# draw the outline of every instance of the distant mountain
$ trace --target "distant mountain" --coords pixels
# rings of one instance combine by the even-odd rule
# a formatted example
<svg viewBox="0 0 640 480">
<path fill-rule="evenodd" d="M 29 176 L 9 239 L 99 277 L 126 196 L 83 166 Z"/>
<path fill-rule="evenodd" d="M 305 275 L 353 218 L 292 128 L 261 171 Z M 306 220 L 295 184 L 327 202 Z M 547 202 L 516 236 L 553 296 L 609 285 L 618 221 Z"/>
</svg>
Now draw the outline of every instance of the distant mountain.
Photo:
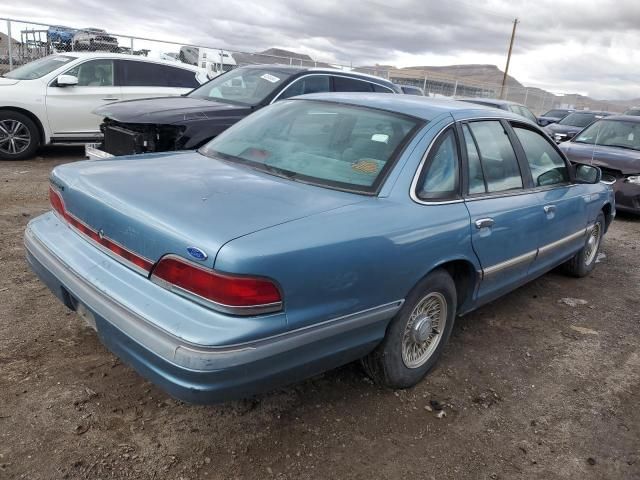
<svg viewBox="0 0 640 480">
<path fill-rule="evenodd" d="M 476 64 L 464 64 L 462 65 L 438 66 L 418 66 L 406 67 L 401 70 L 407 71 L 411 70 L 424 72 L 440 76 L 440 75 L 454 77 L 461 81 L 467 80 L 476 83 L 480 83 L 501 85 L 504 74 L 496 65 Z M 513 77 L 508 75 L 506 85 L 512 87 L 523 88 L 523 85 Z"/>
</svg>

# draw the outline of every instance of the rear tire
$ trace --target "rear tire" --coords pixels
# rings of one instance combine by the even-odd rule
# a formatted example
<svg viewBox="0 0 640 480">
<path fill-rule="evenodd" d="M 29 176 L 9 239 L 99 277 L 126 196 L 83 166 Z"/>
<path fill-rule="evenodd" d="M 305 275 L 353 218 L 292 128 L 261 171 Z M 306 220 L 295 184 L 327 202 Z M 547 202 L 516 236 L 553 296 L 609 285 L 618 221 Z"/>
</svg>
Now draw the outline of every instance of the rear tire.
<svg viewBox="0 0 640 480">
<path fill-rule="evenodd" d="M 567 274 L 580 278 L 584 277 L 590 274 L 595 267 L 596 262 L 600 249 L 605 228 L 605 218 L 602 211 L 598 216 L 593 226 L 588 232 L 587 238 L 583 247 L 574 257 L 564 264 L 564 269 Z"/>
<path fill-rule="evenodd" d="M 0 111 L 0 160 L 23 160 L 33 157 L 40 145 L 40 136 L 38 127 L 31 118 L 19 112 L 9 111 Z"/>
<path fill-rule="evenodd" d="M 384 338 L 380 345 L 361 361 L 367 374 L 378 384 L 389 388 L 409 388 L 419 383 L 434 366 L 450 336 L 456 315 L 457 295 L 455 285 L 450 275 L 445 270 L 436 270 L 425 277 L 410 293 L 401 309 L 391 322 Z"/>
</svg>

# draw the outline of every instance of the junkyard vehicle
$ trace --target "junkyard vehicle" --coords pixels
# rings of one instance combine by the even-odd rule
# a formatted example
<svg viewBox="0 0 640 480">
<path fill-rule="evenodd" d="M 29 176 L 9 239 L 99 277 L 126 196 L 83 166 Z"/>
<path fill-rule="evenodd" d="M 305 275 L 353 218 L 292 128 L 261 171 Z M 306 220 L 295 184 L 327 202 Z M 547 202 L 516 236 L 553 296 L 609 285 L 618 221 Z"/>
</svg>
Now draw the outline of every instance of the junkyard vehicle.
<svg viewBox="0 0 640 480">
<path fill-rule="evenodd" d="M 96 107 L 120 100 L 184 94 L 208 80 L 206 72 L 196 67 L 144 57 L 110 53 L 89 53 L 69 52 L 64 54 L 45 57 L 8 72 L 0 80 L 0 160 L 31 158 L 39 146 L 52 143 L 96 142 L 101 139 L 99 124 L 101 119 L 91 113 Z"/>
<path fill-rule="evenodd" d="M 603 173 L 603 181 L 611 183 L 615 192 L 616 208 L 620 210 L 640 214 L 640 116 L 610 116 L 595 122 L 574 137 L 571 141 L 560 144 L 561 149 L 571 162 L 599 166 Z"/>
<path fill-rule="evenodd" d="M 52 46 L 58 50 L 68 51 L 71 50 L 74 36 L 78 31 L 69 27 L 61 26 L 49 26 L 47 33 L 48 40 Z"/>
<path fill-rule="evenodd" d="M 550 124 L 545 127 L 545 131 L 558 143 L 560 143 L 570 139 L 591 123 L 612 114 L 608 112 L 596 111 L 577 111 L 571 113 L 556 123 Z"/>
<path fill-rule="evenodd" d="M 112 156 L 152 152 L 195 149 L 201 146 L 238 121 L 253 112 L 271 103 L 298 95 L 322 92 L 401 92 L 398 87 L 384 79 L 368 75 L 331 69 L 320 69 L 296 66 L 268 65 L 254 65 L 238 68 L 217 77 L 201 87 L 180 98 L 164 98 L 117 103 L 97 109 L 94 113 L 105 118 L 101 128 L 104 134 L 104 143 L 96 148 L 89 146 L 86 151 L 89 158 L 104 158 Z"/>
<path fill-rule="evenodd" d="M 434 366 L 451 333 L 456 318 L 564 263 L 571 275 L 585 276 L 594 268 L 601 241 L 615 213 L 613 191 L 600 181 L 600 169 L 585 164 L 573 168 L 553 143 L 535 124 L 508 112 L 407 95 L 343 93 L 307 95 L 276 103 L 247 117 L 197 151 L 150 154 L 56 166 L 51 175 L 50 198 L 54 210 L 30 221 L 24 236 L 29 265 L 60 300 L 95 327 L 102 342 L 126 362 L 174 396 L 192 402 L 211 402 L 251 395 L 361 358 L 368 373 L 382 385 L 397 388 L 413 386 Z"/>
<path fill-rule="evenodd" d="M 542 126 L 546 126 L 552 123 L 556 123 L 561 120 L 575 110 L 569 109 L 553 109 L 548 111 L 541 116 L 537 117 L 538 125 Z"/>
<path fill-rule="evenodd" d="M 110 52 L 119 52 L 119 47 L 117 38 L 110 35 L 104 30 L 95 28 L 86 28 L 77 31 L 73 38 L 73 44 L 74 50 L 83 51 L 96 51 L 98 50 Z"/>
<path fill-rule="evenodd" d="M 423 96 L 425 95 L 423 90 L 419 87 L 408 85 L 399 85 L 399 86 L 404 94 Z"/>
<path fill-rule="evenodd" d="M 477 104 L 512 112 L 518 115 L 520 115 L 537 124 L 537 118 L 526 106 L 515 102 L 505 100 L 485 98 L 460 98 L 461 101 Z"/>
<path fill-rule="evenodd" d="M 640 107 L 634 107 L 624 112 L 624 115 L 635 116 L 640 116 Z"/>
</svg>

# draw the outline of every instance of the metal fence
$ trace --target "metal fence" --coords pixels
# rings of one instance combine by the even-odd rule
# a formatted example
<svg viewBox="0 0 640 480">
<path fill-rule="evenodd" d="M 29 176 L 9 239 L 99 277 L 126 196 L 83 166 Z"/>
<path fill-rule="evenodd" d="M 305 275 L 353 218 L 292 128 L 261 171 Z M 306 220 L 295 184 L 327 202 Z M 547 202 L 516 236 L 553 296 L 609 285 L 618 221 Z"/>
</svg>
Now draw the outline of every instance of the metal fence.
<svg viewBox="0 0 640 480">
<path fill-rule="evenodd" d="M 12 19 L 0 18 L 0 74 L 24 64 L 53 53 L 81 51 L 106 51 L 155 57 L 171 61 L 190 63 L 206 69 L 211 77 L 239 66 L 251 64 L 281 64 L 311 67 L 328 67 L 361 72 L 382 77 L 399 84 L 421 87 L 427 95 L 437 97 L 468 97 L 499 98 L 501 89 L 499 84 L 478 82 L 468 78 L 449 75 L 427 69 L 400 69 L 389 67 L 344 65 L 316 60 L 306 55 L 271 49 L 260 52 L 244 52 L 207 45 L 197 45 L 118 34 L 93 28 L 73 28 Z M 552 108 L 567 108 L 623 111 L 624 105 L 594 100 L 580 95 L 558 95 L 536 88 L 529 88 L 508 82 L 503 92 L 503 98 L 526 105 L 536 114 L 541 114 Z"/>
</svg>

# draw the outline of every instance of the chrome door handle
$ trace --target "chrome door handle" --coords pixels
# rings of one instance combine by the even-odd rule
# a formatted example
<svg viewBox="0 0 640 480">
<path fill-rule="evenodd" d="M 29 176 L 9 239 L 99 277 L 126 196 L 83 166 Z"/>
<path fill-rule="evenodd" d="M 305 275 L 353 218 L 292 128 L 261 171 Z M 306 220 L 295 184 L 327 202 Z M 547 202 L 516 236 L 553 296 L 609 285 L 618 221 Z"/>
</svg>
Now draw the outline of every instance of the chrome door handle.
<svg viewBox="0 0 640 480">
<path fill-rule="evenodd" d="M 547 215 L 548 214 L 552 213 L 556 211 L 556 206 L 554 205 L 547 205 L 545 206 L 544 207 L 544 211 Z"/>
<path fill-rule="evenodd" d="M 475 221 L 475 225 L 477 229 L 488 228 L 493 226 L 495 222 L 493 218 L 483 218 Z"/>
<path fill-rule="evenodd" d="M 102 98 L 102 100 L 107 101 L 117 101 L 121 99 L 114 97 L 108 97 L 106 98 Z"/>
</svg>

